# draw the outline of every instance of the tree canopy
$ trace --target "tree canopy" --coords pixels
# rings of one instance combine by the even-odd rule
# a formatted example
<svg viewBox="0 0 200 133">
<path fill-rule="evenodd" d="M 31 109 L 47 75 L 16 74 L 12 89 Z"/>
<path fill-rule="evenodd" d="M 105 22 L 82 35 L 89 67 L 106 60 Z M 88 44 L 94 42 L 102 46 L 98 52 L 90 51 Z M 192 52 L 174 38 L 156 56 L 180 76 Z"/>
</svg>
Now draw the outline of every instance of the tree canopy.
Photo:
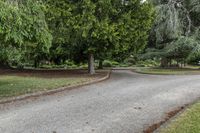
<svg viewBox="0 0 200 133">
<path fill-rule="evenodd" d="M 36 54 L 40 51 L 41 52 L 48 52 L 48 50 L 51 45 L 52 36 L 49 32 L 47 24 L 45 19 L 44 8 L 45 8 L 43 4 L 39 2 L 35 2 L 34 0 L 28 0 L 19 2 L 15 1 L 4 1 L 0 0 L 0 45 L 1 49 L 0 52 L 1 56 L 0 61 L 2 65 L 7 65 L 11 59 L 8 58 L 12 57 L 12 59 L 18 55 L 11 55 L 14 54 L 22 54 L 27 52 L 34 51 L 34 54 Z M 12 52 L 12 48 L 14 52 Z"/>
<path fill-rule="evenodd" d="M 3 55 L 0 60 L 1 64 L 8 65 L 12 65 L 13 62 L 25 62 L 29 61 L 34 62 L 34 66 L 37 67 L 42 59 L 44 60 L 59 64 L 67 60 L 72 60 L 78 63 L 88 61 L 89 73 L 94 74 L 94 59 L 104 60 L 105 56 L 126 57 L 135 54 L 143 50 L 147 42 L 149 30 L 150 30 L 154 14 L 153 6 L 148 2 L 144 2 L 141 0 L 80 0 L 82 1 L 74 0 L 11 0 L 0 0 L 0 45 L 1 49 L 0 54 Z"/>
<path fill-rule="evenodd" d="M 167 66 L 169 65 L 171 60 L 174 59 L 178 61 L 185 62 L 189 61 L 193 58 L 198 56 L 200 50 L 200 46 L 199 39 L 197 34 L 199 34 L 199 22 L 197 17 L 200 13 L 199 6 L 200 8 L 200 4 L 198 0 L 191 1 L 189 0 L 151 0 L 155 6 L 156 10 L 156 18 L 150 34 L 149 43 L 149 48 L 151 49 L 147 49 L 147 54 L 143 55 L 144 57 L 151 58 L 152 56 L 162 58 L 161 66 Z"/>
<path fill-rule="evenodd" d="M 90 56 L 90 60 L 87 62 L 95 62 L 92 61 L 94 57 L 100 59 L 109 53 L 116 54 L 125 54 L 128 56 L 131 52 L 129 51 L 134 51 L 136 52 L 140 50 L 145 46 L 148 36 L 148 32 L 151 26 L 154 11 L 150 3 L 143 3 L 139 0 L 131 0 L 127 1 L 115 0 L 101 0 L 97 1 L 95 0 L 73 1 L 59 1 L 49 0 L 45 3 L 47 3 L 50 11 L 47 12 L 49 18 L 49 22 L 50 28 L 55 35 L 53 35 L 53 47 L 58 50 L 57 55 L 60 59 L 66 56 L 67 52 L 69 56 L 74 55 L 76 58 L 78 53 L 80 60 L 87 60 Z M 93 64 L 89 63 L 89 66 Z"/>
</svg>

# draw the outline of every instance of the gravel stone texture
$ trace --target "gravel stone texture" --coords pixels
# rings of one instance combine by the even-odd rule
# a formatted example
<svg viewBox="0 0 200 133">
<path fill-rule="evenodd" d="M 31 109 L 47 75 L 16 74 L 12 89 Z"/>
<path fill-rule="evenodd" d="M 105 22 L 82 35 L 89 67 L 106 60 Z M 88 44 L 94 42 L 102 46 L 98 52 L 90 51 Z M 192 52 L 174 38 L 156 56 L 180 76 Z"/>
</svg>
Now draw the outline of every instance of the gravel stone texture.
<svg viewBox="0 0 200 133">
<path fill-rule="evenodd" d="M 151 125 L 160 121 L 165 118 L 167 112 L 169 112 L 176 108 L 192 103 L 200 97 L 200 75 L 151 75 L 139 74 L 126 70 L 114 70 L 109 80 L 99 83 L 82 87 L 68 91 L 61 92 L 53 95 L 30 99 L 4 105 L 0 105 L 0 133 L 142 133 L 144 129 L 148 128 Z"/>
</svg>

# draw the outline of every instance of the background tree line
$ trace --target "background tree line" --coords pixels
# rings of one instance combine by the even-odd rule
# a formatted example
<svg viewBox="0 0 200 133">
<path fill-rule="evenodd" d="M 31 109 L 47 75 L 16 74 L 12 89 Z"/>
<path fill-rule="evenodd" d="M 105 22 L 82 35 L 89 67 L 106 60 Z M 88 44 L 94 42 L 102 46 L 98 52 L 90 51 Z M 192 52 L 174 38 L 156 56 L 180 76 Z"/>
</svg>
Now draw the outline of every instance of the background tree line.
<svg viewBox="0 0 200 133">
<path fill-rule="evenodd" d="M 200 49 L 200 29 L 199 31 L 200 25 L 200 0 L 148 0 L 152 2 L 155 8 L 156 12 L 155 20 L 150 33 L 148 46 L 146 50 L 145 54 L 142 55 L 142 58 L 152 59 L 157 58 L 161 59 L 161 66 L 164 67 L 178 66 L 193 62 L 198 63 L 199 59 Z"/>
<path fill-rule="evenodd" d="M 61 64 L 70 59 L 76 63 L 88 62 L 88 70 L 92 75 L 94 72 L 94 59 L 99 60 L 101 65 L 103 60 L 109 57 L 120 57 L 120 59 L 127 57 L 134 53 L 135 54 L 142 50 L 147 43 L 148 33 L 151 27 L 154 11 L 152 5 L 148 2 L 143 2 L 140 0 L 0 0 L 0 63 L 2 67 L 20 66 L 20 64 L 30 64 L 37 68 L 43 60 L 53 64 Z"/>
</svg>

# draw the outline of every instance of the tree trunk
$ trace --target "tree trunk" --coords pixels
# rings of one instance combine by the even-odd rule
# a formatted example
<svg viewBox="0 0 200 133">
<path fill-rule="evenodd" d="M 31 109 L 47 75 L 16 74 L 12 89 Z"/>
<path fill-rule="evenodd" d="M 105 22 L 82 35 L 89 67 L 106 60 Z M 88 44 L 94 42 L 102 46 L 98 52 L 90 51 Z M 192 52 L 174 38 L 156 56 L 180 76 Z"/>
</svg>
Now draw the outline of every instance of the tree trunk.
<svg viewBox="0 0 200 133">
<path fill-rule="evenodd" d="M 103 60 L 100 59 L 99 62 L 99 67 L 97 68 L 102 69 L 103 69 Z"/>
<path fill-rule="evenodd" d="M 95 74 L 94 61 L 94 54 L 90 53 L 89 55 L 88 64 L 88 70 L 89 74 L 92 74 L 90 75 Z"/>
</svg>

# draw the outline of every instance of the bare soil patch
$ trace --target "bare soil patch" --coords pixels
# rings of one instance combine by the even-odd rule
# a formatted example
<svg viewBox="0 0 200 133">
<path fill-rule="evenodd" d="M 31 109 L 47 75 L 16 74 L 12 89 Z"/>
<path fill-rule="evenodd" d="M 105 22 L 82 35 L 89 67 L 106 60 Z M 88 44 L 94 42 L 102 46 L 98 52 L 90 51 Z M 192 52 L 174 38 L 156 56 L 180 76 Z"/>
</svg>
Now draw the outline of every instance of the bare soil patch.
<svg viewBox="0 0 200 133">
<path fill-rule="evenodd" d="M 30 77 L 34 77 L 51 78 L 66 78 L 71 77 L 69 78 L 76 77 L 87 77 L 96 78 L 105 76 L 107 73 L 107 71 L 105 70 L 100 70 L 95 73 L 97 74 L 92 75 L 88 74 L 87 70 L 81 69 L 65 70 L 51 70 L 39 69 L 41 70 L 29 69 L 20 70 L 14 69 L 0 69 L 0 77 L 1 75 L 14 76 Z"/>
</svg>

